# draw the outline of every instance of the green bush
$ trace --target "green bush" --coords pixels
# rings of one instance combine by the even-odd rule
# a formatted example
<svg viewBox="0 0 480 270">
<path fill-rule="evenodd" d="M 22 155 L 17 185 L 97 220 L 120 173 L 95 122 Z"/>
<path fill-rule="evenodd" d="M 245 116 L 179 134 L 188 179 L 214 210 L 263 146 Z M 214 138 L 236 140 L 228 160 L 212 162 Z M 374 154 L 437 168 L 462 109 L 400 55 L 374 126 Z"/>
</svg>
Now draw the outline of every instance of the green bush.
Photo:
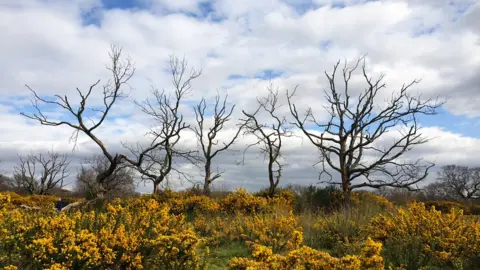
<svg viewBox="0 0 480 270">
<path fill-rule="evenodd" d="M 294 211 L 297 213 L 312 212 L 316 212 L 320 210 L 327 211 L 331 211 L 338 208 L 338 202 L 335 193 L 339 191 L 335 186 L 317 187 L 319 186 L 310 185 L 308 186 L 291 186 L 287 188 L 294 192 Z"/>
</svg>

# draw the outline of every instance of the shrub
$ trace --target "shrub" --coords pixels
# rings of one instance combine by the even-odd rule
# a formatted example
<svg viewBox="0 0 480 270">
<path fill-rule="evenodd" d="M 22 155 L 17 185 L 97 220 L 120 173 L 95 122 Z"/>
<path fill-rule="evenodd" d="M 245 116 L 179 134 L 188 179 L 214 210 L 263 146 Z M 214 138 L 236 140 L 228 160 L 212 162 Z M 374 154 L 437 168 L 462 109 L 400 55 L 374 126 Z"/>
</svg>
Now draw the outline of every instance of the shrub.
<svg viewBox="0 0 480 270">
<path fill-rule="evenodd" d="M 448 212 L 453 209 L 459 209 L 463 210 L 463 214 L 470 214 L 470 211 L 469 207 L 463 204 L 458 202 L 446 201 L 428 201 L 424 202 L 426 209 L 431 209 L 433 205 L 434 209 L 435 209 L 445 213 Z"/>
<path fill-rule="evenodd" d="M 369 207 L 373 208 L 377 208 L 380 210 L 385 210 L 392 209 L 393 207 L 393 203 L 391 202 L 386 198 L 382 196 L 366 191 L 360 191 L 356 192 L 352 192 L 352 200 L 354 205 L 366 205 Z"/>
<path fill-rule="evenodd" d="M 334 186 L 321 187 L 310 185 L 305 187 L 301 186 L 294 186 L 290 187 L 294 192 L 294 208 L 295 212 L 299 213 L 308 212 L 316 212 L 321 209 L 324 210 L 331 210 L 336 207 L 335 197 L 334 193 L 339 190 Z"/>
<path fill-rule="evenodd" d="M 393 207 L 393 204 L 384 197 L 367 191 L 356 191 L 351 193 L 348 201 L 344 193 L 335 186 L 332 185 L 324 187 L 319 187 L 311 185 L 306 187 L 294 186 L 289 188 L 294 191 L 294 209 L 296 213 L 314 212 L 318 212 L 318 210 L 322 210 L 322 212 L 333 212 L 341 208 L 363 204 L 368 204 L 372 206 L 385 209 Z"/>
<path fill-rule="evenodd" d="M 241 241 L 245 243 L 255 243 L 264 245 L 270 247 L 276 252 L 291 249 L 293 245 L 292 242 L 295 237 L 295 232 L 303 229 L 299 226 L 297 218 L 291 213 L 286 214 L 274 213 L 248 214 L 238 213 L 234 216 L 227 215 L 223 216 L 209 217 L 202 215 L 197 216 L 193 222 L 195 229 L 202 236 L 207 238 L 207 242 L 212 245 L 218 245 L 233 241 Z"/>
<path fill-rule="evenodd" d="M 182 215 L 175 216 L 170 214 L 168 205 L 160 204 L 156 201 L 143 199 L 117 200 L 107 203 L 104 211 L 83 211 L 77 210 L 70 213 L 35 213 L 27 212 L 17 208 L 13 209 L 6 209 L 8 199 L 2 197 L 3 205 L 0 211 L 0 267 L 11 265 L 24 269 L 116 269 L 122 268 L 147 269 L 195 269 L 200 267 L 199 259 L 196 253 L 196 249 L 200 241 L 193 230 L 184 220 Z"/>
<path fill-rule="evenodd" d="M 349 206 L 345 206 L 323 216 L 318 216 L 312 228 L 308 241 L 312 247 L 332 250 L 332 253 L 337 256 L 342 256 L 346 254 L 359 252 L 364 239 L 368 236 L 365 231 L 365 227 L 369 225 L 370 219 L 380 213 L 392 208 L 385 208 L 391 204 L 382 197 L 369 195 L 372 193 L 367 193 L 362 197 L 356 195 L 357 202 L 353 205 Z M 357 198 L 361 198 L 362 202 Z"/>
<path fill-rule="evenodd" d="M 227 213 L 233 213 L 237 212 L 248 213 L 258 213 L 267 211 L 268 200 L 265 198 L 253 195 L 244 189 L 239 188 L 235 192 L 231 193 L 226 197 L 220 201 L 220 208 Z"/>
<path fill-rule="evenodd" d="M 356 270 L 365 269 L 384 269 L 382 262 L 383 260 L 380 254 L 383 245 L 368 239 L 359 256 L 354 256 L 350 255 L 340 258 L 335 258 L 324 252 L 318 251 L 307 246 L 301 246 L 285 255 L 275 254 L 270 248 L 260 245 L 254 245 L 252 253 L 253 259 L 241 258 L 233 258 L 229 263 L 229 268 L 237 270 L 248 269 L 319 269 L 317 270 L 344 269 Z"/>
<path fill-rule="evenodd" d="M 386 214 L 381 214 L 374 218 L 367 229 L 372 238 L 384 242 L 384 257 L 388 264 L 395 266 L 405 265 L 409 269 L 416 269 L 420 267 L 431 266 L 440 267 L 444 269 L 463 267 L 475 268 L 473 264 L 477 263 L 480 246 L 480 225 L 476 223 L 468 223 L 462 216 L 462 210 L 452 209 L 444 215 L 433 206 L 428 210 L 423 203 L 412 203 L 406 209 L 400 208 L 393 212 Z"/>
<path fill-rule="evenodd" d="M 213 199 L 203 195 L 192 195 L 194 196 L 172 198 L 168 203 L 171 205 L 171 212 L 175 214 L 188 213 L 197 213 L 214 212 L 219 210 L 220 206 L 217 201 Z"/>
<path fill-rule="evenodd" d="M 480 205 L 476 204 L 472 204 L 470 207 L 470 214 L 473 215 L 480 215 Z"/>
</svg>

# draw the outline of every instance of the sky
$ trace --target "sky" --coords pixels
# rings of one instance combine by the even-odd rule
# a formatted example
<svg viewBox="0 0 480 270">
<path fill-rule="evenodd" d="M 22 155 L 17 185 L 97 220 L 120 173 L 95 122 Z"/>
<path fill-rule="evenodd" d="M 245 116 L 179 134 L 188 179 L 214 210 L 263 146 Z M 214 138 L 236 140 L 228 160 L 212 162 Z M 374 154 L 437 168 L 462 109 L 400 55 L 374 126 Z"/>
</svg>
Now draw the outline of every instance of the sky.
<svg viewBox="0 0 480 270">
<path fill-rule="evenodd" d="M 256 97 L 265 94 L 270 78 L 281 91 L 298 87 L 295 103 L 304 110 L 310 106 L 322 121 L 328 116 L 321 107 L 325 104 L 323 90 L 327 87 L 324 71 L 330 72 L 337 61 L 346 59 L 350 63 L 366 53 L 367 71 L 374 77 L 384 74 L 387 87 L 378 97 L 379 106 L 384 98 L 399 90 L 403 83 L 421 79 L 411 90 L 425 98 L 442 97 L 447 101 L 438 115 L 420 118 L 424 135 L 433 139 L 408 154 L 410 158 L 422 157 L 436 163 L 436 168 L 449 164 L 479 166 L 477 158 L 480 148 L 480 28 L 480 0 L 385 0 L 381 1 L 351 0 L 242 0 L 213 0 L 209 1 L 187 0 L 168 1 L 164 0 L 1 0 L 0 5 L 0 146 L 1 173 L 10 174 L 20 155 L 43 152 L 53 149 L 69 155 L 72 160 L 71 175 L 75 174 L 80 160 L 100 150 L 82 135 L 74 152 L 69 141 L 72 130 L 66 127 L 44 127 L 19 115 L 20 111 L 31 112 L 29 86 L 43 97 L 51 97 L 56 94 L 67 95 L 71 101 L 78 100 L 76 87 L 85 90 L 100 78 L 103 82 L 109 79 L 105 69 L 110 44 L 119 44 L 135 64 L 136 72 L 126 92 L 129 97 L 118 102 L 97 134 L 113 152 L 124 153 L 121 142 L 134 143 L 142 140 L 152 123 L 131 101 L 148 98 L 152 86 L 169 91 L 172 87 L 168 71 L 168 58 L 172 55 L 187 59 L 189 66 L 202 70 L 202 75 L 192 84 L 192 91 L 180 107 L 187 122 L 194 124 L 192 106 L 204 96 L 210 103 L 217 92 L 228 95 L 230 104 L 236 104 L 232 122 L 220 137 L 227 138 L 233 133 L 242 109 L 248 111 L 254 109 Z M 225 172 L 217 184 L 232 188 L 241 187 L 254 190 L 267 186 L 266 164 L 255 149 L 248 151 L 245 165 L 236 165 L 250 139 L 242 137 L 230 152 L 224 153 L 213 166 Z M 318 169 L 312 166 L 318 159 L 318 151 L 305 140 L 291 137 L 284 149 L 285 172 L 282 180 L 284 184 L 318 184 Z M 184 134 L 183 146 L 193 148 L 196 144 L 193 134 Z M 98 105 L 101 100 L 101 87 L 92 94 L 92 105 Z M 60 109 L 46 108 L 53 117 L 66 117 Z M 199 180 L 199 170 L 184 164 L 182 169 L 190 172 Z M 365 86 L 361 80 L 355 78 L 351 87 L 362 90 Z M 147 193 L 152 187 L 142 184 L 137 189 Z M 177 187 L 189 184 L 171 179 Z M 280 111 L 289 112 L 285 104 Z M 428 181 L 436 177 L 433 172 Z"/>
</svg>

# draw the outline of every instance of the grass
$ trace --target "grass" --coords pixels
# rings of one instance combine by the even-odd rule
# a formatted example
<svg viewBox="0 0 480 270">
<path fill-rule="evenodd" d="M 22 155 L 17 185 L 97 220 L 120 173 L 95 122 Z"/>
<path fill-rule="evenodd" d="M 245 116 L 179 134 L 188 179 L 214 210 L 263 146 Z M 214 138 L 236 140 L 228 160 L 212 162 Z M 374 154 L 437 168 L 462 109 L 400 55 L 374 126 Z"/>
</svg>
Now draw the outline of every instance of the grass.
<svg viewBox="0 0 480 270">
<path fill-rule="evenodd" d="M 209 267 L 208 269 L 214 270 L 227 269 L 228 264 L 229 260 L 235 257 L 250 257 L 250 252 L 247 246 L 243 243 L 236 241 L 216 247 L 210 249 L 210 254 L 207 260 Z"/>
</svg>

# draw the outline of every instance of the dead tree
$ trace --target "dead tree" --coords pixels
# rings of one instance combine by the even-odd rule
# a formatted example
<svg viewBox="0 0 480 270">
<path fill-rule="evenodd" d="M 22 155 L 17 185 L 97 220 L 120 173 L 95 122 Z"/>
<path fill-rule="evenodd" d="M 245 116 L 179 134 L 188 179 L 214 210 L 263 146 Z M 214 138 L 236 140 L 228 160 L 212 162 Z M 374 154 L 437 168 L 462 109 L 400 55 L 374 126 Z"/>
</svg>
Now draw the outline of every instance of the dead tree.
<svg viewBox="0 0 480 270">
<path fill-rule="evenodd" d="M 100 82 L 99 79 L 84 92 L 77 88 L 76 89 L 81 101 L 75 107 L 67 96 L 55 95 L 55 100 L 49 100 L 41 97 L 27 85 L 27 88 L 33 93 L 32 104 L 36 112 L 32 114 L 23 112 L 20 114 L 26 117 L 38 121 L 41 125 L 50 126 L 68 126 L 74 130 L 71 139 L 74 143 L 74 149 L 80 132 L 89 137 L 101 150 L 103 154 L 109 161 L 109 165 L 107 169 L 97 175 L 96 180 L 98 184 L 98 189 L 97 193 L 98 197 L 102 197 L 105 190 L 103 186 L 104 181 L 113 173 L 118 165 L 122 162 L 123 156 L 118 154 L 114 154 L 108 150 L 103 141 L 95 135 L 95 131 L 103 124 L 115 102 L 123 97 L 122 89 L 124 85 L 128 85 L 128 82 L 134 74 L 135 70 L 130 58 L 122 59 L 122 48 L 112 45 L 110 54 L 111 64 L 106 67 L 111 73 L 111 78 L 107 83 L 103 85 L 103 105 L 88 108 L 87 104 L 94 90 Z M 46 113 L 42 112 L 41 105 L 49 105 L 61 109 L 70 116 L 74 117 L 74 121 L 60 120 L 51 120 Z M 99 115 L 99 120 L 94 121 L 87 116 L 88 112 L 92 112 Z M 90 119 L 91 125 L 86 121 Z"/>
<path fill-rule="evenodd" d="M 217 170 L 215 173 L 212 173 L 212 163 L 214 158 L 222 152 L 228 150 L 237 139 L 242 129 L 241 125 L 232 137 L 222 143 L 218 148 L 219 142 L 217 138 L 218 134 L 222 131 L 227 123 L 231 120 L 231 116 L 234 110 L 235 106 L 227 107 L 227 96 L 221 101 L 219 93 L 215 98 L 215 104 L 213 114 L 211 117 L 213 118 L 213 122 L 210 127 L 206 128 L 205 123 L 206 111 L 207 107 L 205 99 L 203 97 L 199 104 L 194 107 L 194 111 L 196 116 L 196 126 L 194 129 L 203 157 L 204 169 L 204 177 L 203 190 L 206 195 L 210 194 L 210 186 L 212 182 L 221 177 L 221 172 Z"/>
<path fill-rule="evenodd" d="M 47 194 L 52 190 L 56 188 L 61 188 L 65 186 L 65 179 L 69 176 L 68 171 L 69 162 L 66 155 L 62 155 L 57 152 L 49 152 L 48 155 L 41 154 L 35 155 L 31 154 L 24 157 L 19 157 L 21 163 L 14 167 L 14 175 L 13 179 L 15 187 L 21 191 L 31 194 L 38 194 L 43 195 Z"/>
<path fill-rule="evenodd" d="M 248 149 L 254 146 L 260 146 L 260 153 L 263 154 L 267 162 L 269 185 L 268 196 L 273 196 L 281 178 L 284 164 L 281 161 L 282 154 L 283 138 L 292 136 L 292 132 L 289 128 L 288 123 L 285 117 L 280 117 L 277 112 L 278 108 L 280 107 L 278 103 L 278 89 L 274 91 L 271 83 L 270 84 L 267 97 L 257 98 L 258 106 L 256 110 L 252 113 L 248 113 L 242 110 L 243 113 L 246 118 L 241 120 L 245 128 L 244 135 L 253 135 L 257 140 L 253 143 L 248 145 L 244 152 L 243 163 L 245 159 L 245 154 Z M 260 113 L 266 113 L 268 118 L 272 120 L 272 124 L 261 123 L 260 118 Z"/>
<path fill-rule="evenodd" d="M 305 116 L 301 116 L 292 100 L 297 88 L 291 93 L 286 92 L 290 111 L 294 118 L 294 123 L 320 152 L 322 169 L 320 177 L 324 174 L 329 175 L 329 180 L 320 181 L 340 185 L 345 193 L 349 194 L 351 190 L 364 187 L 377 188 L 388 186 L 411 189 L 413 185 L 425 179 L 434 164 L 420 159 L 413 161 L 405 161 L 399 160 L 403 155 L 414 147 L 425 143 L 429 140 L 422 135 L 418 122 L 418 115 L 435 115 L 437 110 L 443 103 L 432 99 L 423 100 L 409 93 L 410 87 L 420 82 L 416 80 L 402 86 L 399 92 L 392 95 L 387 101 L 385 106 L 381 108 L 376 104 L 381 104 L 383 100 L 379 101 L 377 95 L 385 86 L 382 75 L 375 81 L 366 74 L 365 56 L 359 59 L 353 67 L 347 67 L 346 61 L 342 70 L 343 80 L 342 87 L 336 84 L 336 76 L 340 61 L 335 64 L 331 75 L 325 73 L 329 83 L 329 89 L 324 91 L 328 105 L 324 107 L 329 115 L 329 120 L 322 122 L 318 121 L 311 108 L 307 110 Z M 352 74 L 362 62 L 362 73 L 366 83 L 366 87 L 356 98 L 352 98 L 350 86 L 350 81 Z M 399 135 L 390 145 L 385 146 L 379 145 L 380 140 L 389 131 L 396 129 L 402 125 L 404 130 L 400 130 Z M 334 181 L 331 173 L 326 170 L 327 166 L 340 174 L 340 181 Z"/>
<path fill-rule="evenodd" d="M 126 158 L 127 162 L 138 170 L 141 175 L 143 180 L 152 182 L 154 195 L 158 192 L 159 185 L 166 180 L 172 171 L 176 172 L 187 179 L 189 175 L 179 170 L 176 165 L 181 161 L 195 163 L 197 159 L 196 155 L 196 151 L 181 149 L 178 144 L 181 140 L 181 132 L 191 128 L 185 122 L 183 116 L 179 110 L 182 99 L 191 91 L 191 82 L 201 75 L 201 71 L 191 69 L 189 74 L 187 69 L 188 65 L 186 59 L 180 60 L 173 56 L 170 59 L 170 67 L 174 89 L 174 96 L 173 98 L 163 90 L 153 89 L 152 93 L 154 97 L 154 101 L 146 100 L 142 103 L 134 102 L 141 108 L 142 112 L 152 117 L 156 124 L 146 135 L 153 139 L 148 146 L 143 146 L 139 144 L 135 147 L 130 147 L 125 144 L 124 145 L 136 159 Z"/>
<path fill-rule="evenodd" d="M 466 166 L 449 165 L 443 166 L 438 174 L 438 183 L 442 184 L 445 188 L 450 199 L 471 199 L 480 198 L 480 168 L 470 168 Z"/>
<path fill-rule="evenodd" d="M 81 166 L 79 172 L 77 173 L 76 186 L 77 191 L 87 195 L 87 197 L 94 196 L 97 189 L 98 189 L 96 179 L 97 175 L 108 169 L 110 162 L 104 155 L 95 154 L 91 157 L 86 159 L 81 162 Z M 125 162 L 118 165 L 114 172 L 104 180 L 103 187 L 105 190 L 105 194 L 109 196 L 125 196 L 133 194 L 135 192 L 134 171 Z"/>
</svg>

